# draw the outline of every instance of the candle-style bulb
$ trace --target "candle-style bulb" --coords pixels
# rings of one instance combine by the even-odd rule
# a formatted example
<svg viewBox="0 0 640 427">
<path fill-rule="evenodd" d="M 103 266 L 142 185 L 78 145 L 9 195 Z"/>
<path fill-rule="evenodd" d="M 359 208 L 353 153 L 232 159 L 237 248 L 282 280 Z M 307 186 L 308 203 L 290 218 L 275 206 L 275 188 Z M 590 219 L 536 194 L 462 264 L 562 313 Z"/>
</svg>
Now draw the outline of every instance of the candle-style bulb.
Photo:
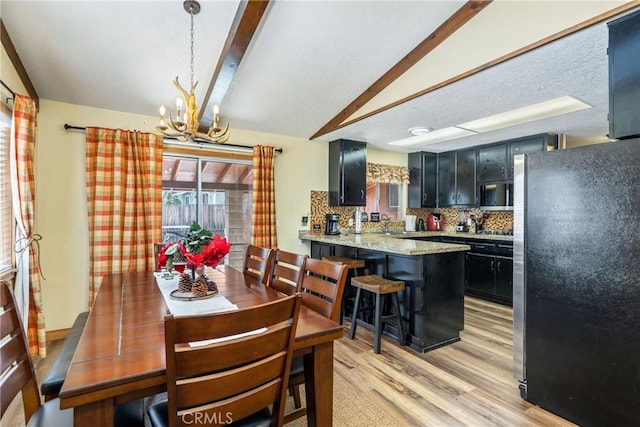
<svg viewBox="0 0 640 427">
<path fill-rule="evenodd" d="M 219 113 L 219 107 L 218 105 L 214 105 L 213 108 L 213 113 L 214 117 L 218 115 Z"/>
<path fill-rule="evenodd" d="M 176 106 L 179 108 L 183 107 L 182 106 L 182 100 L 179 96 L 177 99 L 176 97 Z"/>
<path fill-rule="evenodd" d="M 164 118 L 166 111 L 164 104 L 163 106 L 162 104 L 159 108 L 159 112 L 161 116 L 162 117 Z"/>
</svg>

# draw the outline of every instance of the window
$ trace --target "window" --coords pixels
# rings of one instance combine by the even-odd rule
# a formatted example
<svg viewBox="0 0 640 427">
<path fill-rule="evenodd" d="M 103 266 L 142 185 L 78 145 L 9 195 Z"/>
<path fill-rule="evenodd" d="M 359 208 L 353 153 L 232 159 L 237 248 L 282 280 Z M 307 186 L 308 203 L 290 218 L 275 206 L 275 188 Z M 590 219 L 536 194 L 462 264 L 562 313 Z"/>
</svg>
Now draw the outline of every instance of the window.
<svg viewBox="0 0 640 427">
<path fill-rule="evenodd" d="M 387 218 L 392 221 L 403 221 L 403 210 L 401 206 L 402 194 L 402 185 L 386 183 L 378 183 L 367 181 L 367 196 L 366 213 L 377 212 L 380 214 L 380 219 Z"/>
<path fill-rule="evenodd" d="M 251 237 L 251 218 L 253 169 L 251 161 L 165 154 L 163 158 L 163 242 L 173 241 L 184 235 L 193 221 L 197 221 L 203 227 L 215 234 L 219 234 L 227 238 L 233 245 L 225 263 L 241 269 L 244 258 L 244 253 Z"/>
<path fill-rule="evenodd" d="M 0 240 L 0 274 L 11 269 L 13 264 L 13 252 L 12 254 L 14 221 L 11 204 L 11 185 L 9 167 L 9 152 L 11 121 L 11 113 L 3 104 L 0 108 L 0 124 L 1 128 L 0 151 L 0 236 L 3 236 Z"/>
</svg>

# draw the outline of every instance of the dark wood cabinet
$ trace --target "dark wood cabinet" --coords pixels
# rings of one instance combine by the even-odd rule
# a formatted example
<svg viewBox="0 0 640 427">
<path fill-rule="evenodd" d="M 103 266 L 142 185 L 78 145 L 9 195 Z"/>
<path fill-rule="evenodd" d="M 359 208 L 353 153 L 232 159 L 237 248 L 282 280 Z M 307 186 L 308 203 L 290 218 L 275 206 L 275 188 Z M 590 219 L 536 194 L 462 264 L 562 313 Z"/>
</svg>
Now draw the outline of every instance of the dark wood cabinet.
<svg viewBox="0 0 640 427">
<path fill-rule="evenodd" d="M 438 207 L 468 207 L 476 205 L 476 150 L 474 148 L 438 154 Z"/>
<path fill-rule="evenodd" d="M 609 64 L 609 137 L 619 139 L 625 139 L 640 136 L 640 11 L 637 11 L 609 23 L 609 44 L 608 48 Z"/>
<path fill-rule="evenodd" d="M 433 241 L 445 243 L 464 244 L 471 246 L 471 250 L 464 255 L 464 273 L 465 293 L 478 298 L 511 306 L 513 302 L 513 243 L 509 241 L 486 239 L 480 239 L 460 237 L 443 236 L 441 237 L 418 237 L 414 240 Z"/>
<path fill-rule="evenodd" d="M 408 154 L 408 164 L 410 176 L 410 183 L 408 186 L 408 208 L 433 208 L 437 207 L 437 154 L 425 152 L 417 152 Z"/>
<path fill-rule="evenodd" d="M 366 206 L 366 143 L 363 142 L 342 139 L 329 142 L 329 206 Z"/>
<path fill-rule="evenodd" d="M 507 180 L 508 170 L 508 144 L 504 143 L 492 145 L 477 147 L 477 161 L 478 181 L 479 183 L 488 182 L 497 182 Z"/>
<path fill-rule="evenodd" d="M 508 141 L 508 163 L 509 173 L 507 179 L 509 180 L 513 180 L 514 162 L 513 160 L 515 155 L 533 153 L 554 150 L 558 148 L 558 139 L 557 134 L 545 133 L 515 139 Z"/>
</svg>

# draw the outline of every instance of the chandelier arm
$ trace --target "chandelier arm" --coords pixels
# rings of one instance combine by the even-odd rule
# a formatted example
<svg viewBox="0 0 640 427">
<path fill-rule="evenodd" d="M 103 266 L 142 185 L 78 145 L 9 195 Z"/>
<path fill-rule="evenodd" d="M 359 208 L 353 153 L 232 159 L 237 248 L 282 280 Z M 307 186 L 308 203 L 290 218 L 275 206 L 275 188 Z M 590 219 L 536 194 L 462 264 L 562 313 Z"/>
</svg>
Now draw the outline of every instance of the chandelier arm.
<svg viewBox="0 0 640 427">
<path fill-rule="evenodd" d="M 195 92 L 198 82 L 194 82 L 194 15 L 200 13 L 200 5 L 197 0 L 185 0 L 183 3 L 184 10 L 190 15 L 190 70 L 191 84 L 189 92 L 179 84 L 178 76 L 173 82 L 174 86 L 182 96 L 185 104 L 185 111 L 183 116 L 181 109 L 181 105 L 177 102 L 177 115 L 175 121 L 170 111 L 168 115 L 168 121 L 165 127 L 165 110 L 163 105 L 160 110 L 160 126 L 156 126 L 155 129 L 150 129 L 147 125 L 147 129 L 154 134 L 175 138 L 182 141 L 190 141 L 195 142 L 196 138 L 215 143 L 222 143 L 227 141 L 230 135 L 228 122 L 224 130 L 221 131 L 218 124 L 217 107 L 214 112 L 214 121 L 206 134 L 198 131 L 199 124 L 198 119 L 199 112 L 201 108 L 196 104 Z"/>
</svg>

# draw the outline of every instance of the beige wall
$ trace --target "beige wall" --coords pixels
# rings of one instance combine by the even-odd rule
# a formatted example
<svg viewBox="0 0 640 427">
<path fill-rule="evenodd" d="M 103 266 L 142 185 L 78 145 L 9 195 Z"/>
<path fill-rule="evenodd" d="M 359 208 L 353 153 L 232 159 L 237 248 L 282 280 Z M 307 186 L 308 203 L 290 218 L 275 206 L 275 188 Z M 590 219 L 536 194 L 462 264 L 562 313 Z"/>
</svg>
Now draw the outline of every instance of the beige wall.
<svg viewBox="0 0 640 427">
<path fill-rule="evenodd" d="M 16 93 L 23 94 L 27 95 L 27 91 L 14 68 L 3 45 L 0 50 L 0 77 L 2 81 L 6 84 Z"/>
<path fill-rule="evenodd" d="M 43 281 L 43 298 L 47 331 L 70 327 L 77 313 L 86 309 L 88 298 L 88 239 L 85 176 L 85 156 L 84 131 L 65 131 L 63 125 L 67 123 L 79 126 L 87 125 L 129 129 L 144 129 L 144 119 L 153 124 L 157 118 L 42 100 L 38 120 L 36 159 L 36 229 L 43 237 L 41 244 L 41 257 L 42 267 L 47 280 Z M 312 189 L 326 190 L 328 148 L 326 143 L 288 137 L 232 129 L 231 143 L 246 145 L 262 144 L 283 148 L 283 153 L 278 155 L 275 162 L 276 202 L 279 242 L 279 248 L 304 253 L 307 249 L 299 244 L 297 237 L 301 217 L 309 211 L 309 194 Z"/>
</svg>

